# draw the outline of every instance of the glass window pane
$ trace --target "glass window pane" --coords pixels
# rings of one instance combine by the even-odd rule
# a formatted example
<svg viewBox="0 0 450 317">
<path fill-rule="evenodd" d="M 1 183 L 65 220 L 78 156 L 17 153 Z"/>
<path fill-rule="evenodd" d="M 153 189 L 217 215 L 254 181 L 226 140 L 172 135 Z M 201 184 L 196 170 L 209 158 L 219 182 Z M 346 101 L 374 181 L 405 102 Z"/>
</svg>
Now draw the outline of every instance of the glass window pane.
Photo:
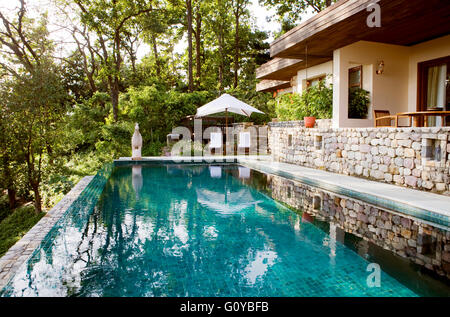
<svg viewBox="0 0 450 317">
<path fill-rule="evenodd" d="M 356 86 L 360 86 L 361 80 L 361 69 L 359 68 L 357 69 L 353 69 L 349 71 L 349 86 L 351 87 Z"/>
<path fill-rule="evenodd" d="M 427 109 L 434 108 L 444 108 L 446 99 L 446 84 L 447 64 L 430 67 L 429 66 L 428 73 L 427 101 Z"/>
</svg>

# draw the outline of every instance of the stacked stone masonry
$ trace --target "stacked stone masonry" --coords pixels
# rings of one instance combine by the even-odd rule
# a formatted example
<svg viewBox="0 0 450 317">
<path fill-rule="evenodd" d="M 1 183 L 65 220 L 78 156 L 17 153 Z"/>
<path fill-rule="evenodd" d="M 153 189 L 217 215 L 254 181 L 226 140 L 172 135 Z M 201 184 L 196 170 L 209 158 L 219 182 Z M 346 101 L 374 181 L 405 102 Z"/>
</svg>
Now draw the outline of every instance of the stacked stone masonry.
<svg viewBox="0 0 450 317">
<path fill-rule="evenodd" d="M 273 122 L 269 124 L 268 141 L 273 160 L 309 167 L 352 176 L 362 177 L 373 180 L 446 195 L 450 195 L 450 127 L 394 128 L 333 128 L 322 124 L 323 128 L 305 128 L 300 120 L 289 122 Z"/>
<path fill-rule="evenodd" d="M 359 200 L 324 191 L 297 181 L 287 179 L 270 174 L 268 181 L 272 197 L 295 208 L 327 222 L 332 226 L 336 226 L 344 231 L 362 238 L 411 261 L 450 279 L 450 231 L 438 227 L 412 217 L 408 217 L 387 209 L 380 208 Z"/>
</svg>

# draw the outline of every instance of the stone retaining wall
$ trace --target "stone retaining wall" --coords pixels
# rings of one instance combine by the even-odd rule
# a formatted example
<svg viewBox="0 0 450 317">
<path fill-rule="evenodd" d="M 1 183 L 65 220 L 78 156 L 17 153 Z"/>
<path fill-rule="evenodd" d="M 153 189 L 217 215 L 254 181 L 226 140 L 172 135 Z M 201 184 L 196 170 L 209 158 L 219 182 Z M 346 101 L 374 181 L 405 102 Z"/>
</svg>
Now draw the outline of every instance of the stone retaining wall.
<svg viewBox="0 0 450 317">
<path fill-rule="evenodd" d="M 360 237 L 413 262 L 450 279 L 450 231 L 435 226 L 418 219 L 399 214 L 393 211 L 377 207 L 361 201 L 321 190 L 299 182 L 272 175 L 268 175 L 268 182 L 272 197 L 293 207 L 330 223 L 330 227 L 340 228 L 344 231 Z M 330 235 L 333 239 L 331 230 Z"/>
<path fill-rule="evenodd" d="M 412 128 L 305 128 L 301 121 L 269 123 L 268 142 L 273 160 L 326 170 L 331 172 L 360 177 L 407 187 L 450 195 L 450 127 Z"/>
</svg>

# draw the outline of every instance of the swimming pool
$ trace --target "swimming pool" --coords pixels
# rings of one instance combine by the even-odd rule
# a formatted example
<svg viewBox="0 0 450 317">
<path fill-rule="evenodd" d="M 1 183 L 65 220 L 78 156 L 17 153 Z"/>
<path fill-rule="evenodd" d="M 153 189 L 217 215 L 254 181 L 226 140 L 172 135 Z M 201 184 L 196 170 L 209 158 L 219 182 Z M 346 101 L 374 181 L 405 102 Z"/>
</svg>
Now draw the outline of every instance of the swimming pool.
<svg viewBox="0 0 450 317">
<path fill-rule="evenodd" d="M 80 202 L 68 211 L 55 226 L 25 264 L 2 291 L 1 296 L 247 296 L 415 296 L 419 295 L 382 270 L 380 274 L 379 287 L 370 282 L 373 266 L 370 261 L 342 243 L 330 237 L 328 233 L 298 213 L 269 197 L 264 186 L 265 174 L 237 165 L 204 165 L 147 164 L 114 167 L 98 200 L 90 205 Z"/>
</svg>

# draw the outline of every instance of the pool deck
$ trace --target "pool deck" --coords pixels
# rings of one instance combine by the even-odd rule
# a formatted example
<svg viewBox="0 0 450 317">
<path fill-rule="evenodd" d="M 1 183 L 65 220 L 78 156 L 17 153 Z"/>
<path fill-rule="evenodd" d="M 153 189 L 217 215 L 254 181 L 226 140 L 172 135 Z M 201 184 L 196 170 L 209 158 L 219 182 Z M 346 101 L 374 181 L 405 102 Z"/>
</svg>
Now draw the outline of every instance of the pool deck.
<svg viewBox="0 0 450 317">
<path fill-rule="evenodd" d="M 384 183 L 351 176 L 343 175 L 316 169 L 308 168 L 292 164 L 251 159 L 239 159 L 238 162 L 243 165 L 263 172 L 288 178 L 335 193 L 354 198 L 370 203 L 374 205 L 392 210 L 404 215 L 420 219 L 435 226 L 441 227 L 446 230 L 450 230 L 450 196 L 442 195 Z"/>
</svg>

